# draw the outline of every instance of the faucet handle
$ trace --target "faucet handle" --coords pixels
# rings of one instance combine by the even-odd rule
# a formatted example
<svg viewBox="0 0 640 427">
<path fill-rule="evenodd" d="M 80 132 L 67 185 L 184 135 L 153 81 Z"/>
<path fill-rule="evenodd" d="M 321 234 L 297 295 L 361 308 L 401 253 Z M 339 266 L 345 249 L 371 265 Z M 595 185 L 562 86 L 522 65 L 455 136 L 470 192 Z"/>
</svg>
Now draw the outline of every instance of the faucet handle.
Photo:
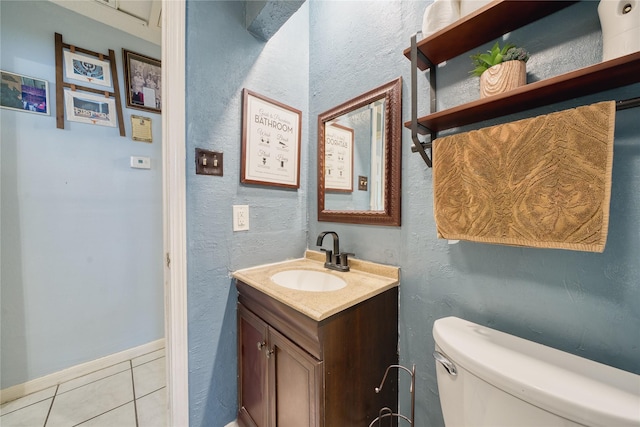
<svg viewBox="0 0 640 427">
<path fill-rule="evenodd" d="M 320 248 L 320 250 L 326 253 L 326 259 L 325 263 L 329 263 L 329 264 L 333 262 L 333 254 L 332 250 L 324 249 L 325 248 Z"/>
<path fill-rule="evenodd" d="M 355 254 L 353 253 L 349 253 L 345 252 L 337 255 L 339 265 L 345 267 L 346 267 L 347 271 L 349 267 L 348 264 L 348 256 L 355 256 Z"/>
</svg>

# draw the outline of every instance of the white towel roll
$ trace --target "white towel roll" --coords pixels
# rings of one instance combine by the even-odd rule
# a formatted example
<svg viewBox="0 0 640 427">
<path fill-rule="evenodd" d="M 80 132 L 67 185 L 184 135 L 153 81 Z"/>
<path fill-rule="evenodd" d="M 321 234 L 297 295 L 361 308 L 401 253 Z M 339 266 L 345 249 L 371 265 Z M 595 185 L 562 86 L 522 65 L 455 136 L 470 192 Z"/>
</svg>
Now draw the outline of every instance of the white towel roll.
<svg viewBox="0 0 640 427">
<path fill-rule="evenodd" d="M 598 7 L 598 12 L 602 30 L 603 42 L 603 61 L 605 61 L 632 53 L 640 50 L 640 0 L 601 0 Z"/>
<path fill-rule="evenodd" d="M 422 30 L 423 38 L 427 37 L 432 34 L 449 25 L 459 19 L 460 15 L 459 4 L 459 0 L 435 0 L 434 3 L 427 6 L 423 19 Z"/>
<path fill-rule="evenodd" d="M 460 17 L 465 16 L 473 12 L 478 9 L 491 2 L 493 0 L 460 0 Z"/>
</svg>

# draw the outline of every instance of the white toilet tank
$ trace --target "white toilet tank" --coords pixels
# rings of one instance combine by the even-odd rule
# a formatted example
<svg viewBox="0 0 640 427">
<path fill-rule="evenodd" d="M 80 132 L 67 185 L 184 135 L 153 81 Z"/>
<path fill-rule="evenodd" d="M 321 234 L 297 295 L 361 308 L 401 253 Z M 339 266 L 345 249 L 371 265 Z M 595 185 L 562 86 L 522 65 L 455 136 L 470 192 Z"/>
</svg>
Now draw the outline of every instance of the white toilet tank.
<svg viewBox="0 0 640 427">
<path fill-rule="evenodd" d="M 640 427 L 640 376 L 570 354 L 454 317 L 447 317 L 436 321 L 433 328 L 438 388 L 446 427 L 470 427 L 474 426 L 507 427 L 525 426 L 536 427 L 569 426 Z"/>
</svg>

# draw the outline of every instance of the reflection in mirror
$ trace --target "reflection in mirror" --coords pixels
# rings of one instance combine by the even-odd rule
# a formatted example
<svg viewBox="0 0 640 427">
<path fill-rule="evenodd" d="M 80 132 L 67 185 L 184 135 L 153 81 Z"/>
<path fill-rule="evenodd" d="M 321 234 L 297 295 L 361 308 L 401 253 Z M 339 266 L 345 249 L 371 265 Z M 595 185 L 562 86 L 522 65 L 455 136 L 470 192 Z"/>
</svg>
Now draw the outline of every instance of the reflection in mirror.
<svg viewBox="0 0 640 427">
<path fill-rule="evenodd" d="M 384 211 L 384 170 L 380 167 L 384 162 L 384 113 L 385 99 L 379 99 L 325 123 L 325 210 L 361 210 Z M 357 191 L 354 191 L 354 180 L 356 181 Z"/>
<path fill-rule="evenodd" d="M 401 105 L 401 77 L 319 115 L 318 124 L 318 221 L 326 221 L 386 225 L 400 225 Z"/>
</svg>

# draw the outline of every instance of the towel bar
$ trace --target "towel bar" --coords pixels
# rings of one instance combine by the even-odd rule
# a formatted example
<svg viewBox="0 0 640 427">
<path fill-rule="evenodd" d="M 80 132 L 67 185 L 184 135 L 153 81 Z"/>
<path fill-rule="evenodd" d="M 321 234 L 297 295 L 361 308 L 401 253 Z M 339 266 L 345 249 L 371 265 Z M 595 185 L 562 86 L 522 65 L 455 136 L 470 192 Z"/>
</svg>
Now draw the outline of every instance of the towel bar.
<svg viewBox="0 0 640 427">
<path fill-rule="evenodd" d="M 425 149 L 432 149 L 432 142 L 436 137 L 436 133 L 431 132 L 431 142 L 421 142 L 418 138 L 417 134 L 418 134 L 417 126 L 421 126 L 417 122 L 412 120 L 412 136 L 414 142 L 414 146 L 410 148 L 412 152 L 420 152 L 424 157 L 428 167 L 432 167 L 431 160 L 432 162 L 433 153 L 431 153 L 431 158 L 427 157 Z M 640 107 L 640 97 L 639 97 L 615 101 L 616 111 L 620 111 L 633 108 Z M 427 133 L 430 132 L 427 128 L 423 128 Z M 416 130 L 413 129 L 414 124 L 416 125 Z M 413 100 L 412 102 L 412 111 L 413 109 Z"/>
<path fill-rule="evenodd" d="M 640 105 L 640 97 L 636 97 L 638 98 L 632 98 L 625 100 L 616 101 L 616 110 L 619 111 L 632 108 L 639 107 Z"/>
</svg>

